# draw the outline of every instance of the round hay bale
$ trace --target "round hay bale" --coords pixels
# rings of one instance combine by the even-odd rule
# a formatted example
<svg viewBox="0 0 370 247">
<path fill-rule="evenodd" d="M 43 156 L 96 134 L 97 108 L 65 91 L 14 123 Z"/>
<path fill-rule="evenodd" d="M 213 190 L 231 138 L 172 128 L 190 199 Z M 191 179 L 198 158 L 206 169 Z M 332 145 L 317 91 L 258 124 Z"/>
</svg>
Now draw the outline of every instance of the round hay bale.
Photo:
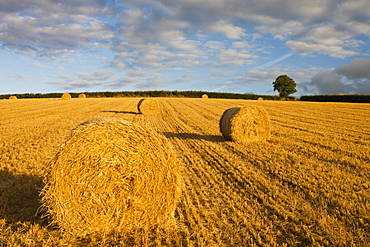
<svg viewBox="0 0 370 247">
<path fill-rule="evenodd" d="M 79 93 L 78 98 L 86 98 L 86 95 L 84 94 L 80 94 Z"/>
<path fill-rule="evenodd" d="M 64 93 L 61 98 L 63 99 L 61 100 L 67 100 L 71 99 L 71 95 L 68 93 Z"/>
<path fill-rule="evenodd" d="M 73 234 L 79 236 L 95 233 L 128 232 L 136 228 L 159 226 L 164 228 L 171 226 L 175 223 L 173 214 L 180 196 L 182 183 L 180 167 L 169 143 L 164 136 L 153 131 L 123 119 L 110 117 L 94 119 L 78 125 L 71 133 L 51 162 L 44 180 L 45 186 L 42 192 L 42 202 L 52 223 Z"/>
<path fill-rule="evenodd" d="M 156 114 L 158 112 L 159 108 L 158 102 L 154 99 L 150 98 L 144 98 L 146 99 L 141 99 L 138 104 L 137 108 L 140 113 L 148 115 L 152 114 Z"/>
<path fill-rule="evenodd" d="M 263 101 L 264 99 L 261 97 L 258 98 L 259 101 Z"/>
<path fill-rule="evenodd" d="M 220 120 L 219 124 L 221 133 L 226 139 L 241 143 L 245 143 L 253 141 L 262 141 L 268 139 L 270 135 L 270 121 L 267 112 L 263 108 L 256 106 L 251 106 L 247 107 L 234 107 L 229 109 L 224 112 Z"/>
<path fill-rule="evenodd" d="M 11 96 L 8 98 L 12 100 L 13 99 L 17 99 L 17 97 L 15 96 Z"/>
<path fill-rule="evenodd" d="M 208 95 L 207 94 L 203 94 L 202 97 L 202 99 L 208 99 Z"/>
</svg>

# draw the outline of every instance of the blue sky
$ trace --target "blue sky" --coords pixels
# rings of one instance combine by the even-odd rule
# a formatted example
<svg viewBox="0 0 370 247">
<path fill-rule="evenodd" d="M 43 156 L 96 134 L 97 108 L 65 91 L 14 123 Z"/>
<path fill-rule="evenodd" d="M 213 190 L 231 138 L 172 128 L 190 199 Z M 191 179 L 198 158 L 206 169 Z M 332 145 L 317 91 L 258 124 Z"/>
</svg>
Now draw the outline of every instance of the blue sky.
<svg viewBox="0 0 370 247">
<path fill-rule="evenodd" d="M 320 94 L 355 93 L 370 94 L 370 0 L 364 0 L 29 0 L 23 1 L 1 0 L 0 8 L 0 94 L 27 93 L 152 90 L 199 90 L 219 92 L 249 93 L 275 95 L 272 83 L 278 75 L 286 74 L 296 81 L 298 92 L 292 96 Z"/>
</svg>

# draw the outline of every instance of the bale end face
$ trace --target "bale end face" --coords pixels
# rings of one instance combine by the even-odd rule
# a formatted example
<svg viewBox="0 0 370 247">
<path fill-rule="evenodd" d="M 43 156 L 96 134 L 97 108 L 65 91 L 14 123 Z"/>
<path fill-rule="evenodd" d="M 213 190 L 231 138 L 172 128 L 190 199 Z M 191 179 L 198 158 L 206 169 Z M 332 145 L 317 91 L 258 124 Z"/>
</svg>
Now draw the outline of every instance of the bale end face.
<svg viewBox="0 0 370 247">
<path fill-rule="evenodd" d="M 151 130 L 119 118 L 99 118 L 84 123 L 74 129 L 51 162 L 44 180 L 45 186 L 42 192 L 42 203 L 52 221 L 52 223 L 75 235 L 81 236 L 94 233 L 127 232 L 135 228 L 158 226 L 165 228 L 169 224 L 173 224 L 173 214 L 180 196 L 182 183 L 180 168 L 167 139 L 163 136 Z"/>
<path fill-rule="evenodd" d="M 139 112 L 142 114 L 148 115 L 152 115 L 158 113 L 159 109 L 159 107 L 158 102 L 154 99 L 150 98 L 146 98 L 140 100 L 137 107 Z"/>
<path fill-rule="evenodd" d="M 61 98 L 63 100 L 68 100 L 72 98 L 70 94 L 68 93 L 64 93 Z"/>
<path fill-rule="evenodd" d="M 225 139 L 230 140 L 241 143 L 245 143 L 253 141 L 263 141 L 268 139 L 270 135 L 270 121 L 267 112 L 263 108 L 256 106 L 251 106 L 247 107 L 237 107 L 231 108 L 225 111 L 222 116 L 219 123 L 220 131 L 225 138 Z"/>
</svg>

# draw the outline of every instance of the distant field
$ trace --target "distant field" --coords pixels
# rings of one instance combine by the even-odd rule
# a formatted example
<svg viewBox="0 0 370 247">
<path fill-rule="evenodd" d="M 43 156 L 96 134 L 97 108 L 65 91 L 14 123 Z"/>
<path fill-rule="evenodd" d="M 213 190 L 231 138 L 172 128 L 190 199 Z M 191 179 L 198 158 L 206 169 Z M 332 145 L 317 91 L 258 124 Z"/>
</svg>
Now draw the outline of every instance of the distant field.
<svg viewBox="0 0 370 247">
<path fill-rule="evenodd" d="M 68 100 L 54 99 L 34 99 L 0 100 L 0 246 L 108 246 L 113 245 L 144 246 L 332 246 L 367 246 L 370 241 L 370 104 L 232 100 L 212 99 L 157 98 L 161 110 L 157 116 L 138 114 L 137 107 L 140 98 L 89 98 Z M 130 235 L 88 236 L 84 238 L 78 238 L 49 226 L 38 212 L 39 205 L 39 190 L 43 187 L 42 175 L 48 162 L 71 129 L 88 119 L 104 116 L 115 116 L 149 127 L 167 137 L 173 146 L 179 161 L 183 166 L 185 186 L 180 202 L 176 211 L 177 229 L 139 229 Z M 267 141 L 242 145 L 224 140 L 219 130 L 218 121 L 225 110 L 231 107 L 257 105 L 266 109 L 271 119 L 271 138 Z"/>
</svg>

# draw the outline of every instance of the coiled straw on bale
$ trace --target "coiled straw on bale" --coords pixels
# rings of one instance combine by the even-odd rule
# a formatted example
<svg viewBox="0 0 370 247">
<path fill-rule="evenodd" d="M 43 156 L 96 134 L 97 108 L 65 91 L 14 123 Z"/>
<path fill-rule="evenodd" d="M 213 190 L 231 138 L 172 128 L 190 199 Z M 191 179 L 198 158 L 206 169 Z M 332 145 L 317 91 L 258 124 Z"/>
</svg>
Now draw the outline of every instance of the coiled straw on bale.
<svg viewBox="0 0 370 247">
<path fill-rule="evenodd" d="M 10 96 L 9 99 L 17 99 L 17 97 L 15 96 Z"/>
<path fill-rule="evenodd" d="M 253 141 L 262 141 L 268 139 L 270 135 L 270 121 L 267 112 L 263 108 L 256 106 L 251 106 L 247 107 L 234 107 L 229 109 L 224 112 L 219 122 L 220 128 L 221 133 L 226 139 L 241 143 L 245 143 Z"/>
<path fill-rule="evenodd" d="M 67 100 L 71 99 L 71 95 L 68 93 L 64 93 L 61 98 L 63 99 L 61 100 Z"/>
<path fill-rule="evenodd" d="M 44 180 L 45 186 L 42 192 L 42 202 L 47 211 L 52 223 L 73 234 L 80 236 L 93 233 L 128 232 L 134 228 L 151 227 L 158 225 L 164 228 L 173 224 L 174 220 L 173 214 L 181 192 L 181 181 L 180 168 L 167 139 L 163 136 L 149 129 L 119 118 L 99 118 L 82 123 L 74 129 L 51 162 Z"/>
<path fill-rule="evenodd" d="M 86 98 L 86 95 L 84 94 L 80 94 L 79 93 L 78 98 Z"/>
<path fill-rule="evenodd" d="M 139 112 L 143 114 L 156 114 L 158 111 L 159 107 L 158 102 L 154 99 L 150 98 L 146 98 L 140 100 L 137 107 Z"/>
</svg>

